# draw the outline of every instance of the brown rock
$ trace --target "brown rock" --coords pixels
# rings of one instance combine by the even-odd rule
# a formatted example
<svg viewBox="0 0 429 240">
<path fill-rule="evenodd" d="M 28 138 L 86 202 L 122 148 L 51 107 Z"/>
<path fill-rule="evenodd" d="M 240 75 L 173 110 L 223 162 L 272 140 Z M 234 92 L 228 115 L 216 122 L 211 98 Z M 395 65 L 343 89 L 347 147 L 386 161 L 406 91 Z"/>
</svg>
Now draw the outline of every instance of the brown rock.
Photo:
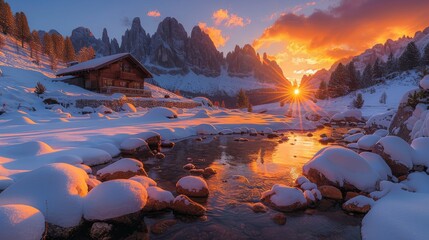
<svg viewBox="0 0 429 240">
<path fill-rule="evenodd" d="M 326 211 L 334 207 L 337 203 L 337 201 L 335 200 L 329 199 L 325 199 L 325 198 L 321 200 L 318 206 L 318 209 L 321 211 Z"/>
<path fill-rule="evenodd" d="M 268 135 L 267 133 L 267 138 L 271 139 L 273 138 L 277 138 L 280 136 L 278 134 L 274 133 L 269 133 Z"/>
<path fill-rule="evenodd" d="M 341 188 L 342 190 L 349 191 L 353 191 L 358 190 L 355 186 L 347 182 L 344 182 L 343 186 L 339 186 L 339 184 L 335 182 L 330 181 L 329 179 L 324 176 L 324 174 L 320 173 L 318 170 L 311 168 L 305 176 L 312 182 L 319 186 L 327 185 L 336 187 L 337 188 Z"/>
<path fill-rule="evenodd" d="M 114 225 L 103 222 L 96 222 L 92 224 L 90 231 L 90 235 L 92 239 L 101 239 L 105 240 L 112 239 L 112 237 L 110 236 L 113 226 Z"/>
<path fill-rule="evenodd" d="M 322 197 L 327 198 L 328 198 L 336 200 L 341 200 L 343 199 L 341 191 L 337 188 L 332 186 L 327 185 L 323 185 L 323 186 L 318 187 L 318 189 L 321 193 Z"/>
<path fill-rule="evenodd" d="M 155 234 L 161 234 L 165 232 L 171 227 L 177 223 L 177 220 L 171 219 L 164 219 L 166 220 L 161 220 L 155 223 L 151 228 L 151 232 Z"/>
<path fill-rule="evenodd" d="M 197 141 L 202 141 L 203 139 L 199 137 L 199 138 L 194 139 Z"/>
<path fill-rule="evenodd" d="M 312 133 L 308 133 L 307 136 L 309 137 L 313 137 L 313 134 Z"/>
<path fill-rule="evenodd" d="M 381 156 L 385 161 L 387 165 L 391 168 L 392 172 L 393 175 L 397 177 L 408 174 L 410 172 L 409 171 L 408 167 L 399 162 L 393 161 L 390 155 L 384 152 L 384 147 L 379 143 L 378 143 L 372 148 L 372 152 L 377 154 Z"/>
<path fill-rule="evenodd" d="M 196 176 L 202 176 L 204 173 L 204 169 L 191 169 L 190 172 L 191 175 Z"/>
<path fill-rule="evenodd" d="M 162 153 L 159 152 L 154 156 L 158 159 L 164 159 L 165 157 L 166 156 Z"/>
<path fill-rule="evenodd" d="M 360 194 L 356 192 L 352 192 L 351 191 L 347 192 L 345 197 L 344 200 L 344 201 L 348 201 L 350 199 L 359 195 L 360 195 Z"/>
<path fill-rule="evenodd" d="M 201 216 L 205 215 L 206 209 L 206 208 L 201 205 L 200 204 L 193 201 L 191 199 L 184 195 L 180 195 L 175 198 L 172 207 L 174 211 L 181 214 L 197 216 Z"/>
<path fill-rule="evenodd" d="M 206 169 L 205 167 L 203 174 L 204 178 L 207 178 L 217 173 L 216 170 L 212 169 L 214 168 L 208 167 Z"/>
<path fill-rule="evenodd" d="M 161 201 L 156 200 L 149 197 L 148 196 L 147 202 L 143 209 L 143 211 L 147 212 L 156 211 L 160 211 L 171 207 L 171 205 L 169 202 Z"/>
<path fill-rule="evenodd" d="M 167 142 L 162 142 L 161 145 L 162 148 L 172 148 L 176 145 L 175 144 L 174 142 L 166 141 Z"/>
<path fill-rule="evenodd" d="M 251 210 L 252 208 L 253 212 L 258 213 L 264 213 L 268 211 L 268 209 L 264 204 L 260 203 L 256 203 L 252 205 L 251 206 Z"/>
<path fill-rule="evenodd" d="M 176 192 L 180 194 L 183 194 L 187 196 L 194 197 L 208 197 L 209 193 L 209 190 L 206 188 L 204 188 L 198 191 L 192 191 L 185 189 L 180 186 L 176 186 Z"/>
<path fill-rule="evenodd" d="M 188 170 L 195 169 L 196 168 L 194 164 L 189 163 L 185 165 L 184 164 L 183 169 Z"/>
<path fill-rule="evenodd" d="M 285 225 L 287 220 L 286 216 L 284 214 L 280 213 L 277 214 L 272 217 L 272 219 L 274 222 L 275 223 L 279 225 Z"/>
<path fill-rule="evenodd" d="M 405 180 L 407 180 L 408 174 L 404 175 L 398 177 L 398 181 L 401 182 Z"/>
<path fill-rule="evenodd" d="M 99 175 L 96 177 L 101 181 L 107 181 L 115 179 L 128 179 L 137 175 L 139 175 L 148 176 L 146 172 L 143 168 L 142 168 L 135 172 L 133 171 L 118 171 L 111 174 L 110 173 Z"/>
</svg>

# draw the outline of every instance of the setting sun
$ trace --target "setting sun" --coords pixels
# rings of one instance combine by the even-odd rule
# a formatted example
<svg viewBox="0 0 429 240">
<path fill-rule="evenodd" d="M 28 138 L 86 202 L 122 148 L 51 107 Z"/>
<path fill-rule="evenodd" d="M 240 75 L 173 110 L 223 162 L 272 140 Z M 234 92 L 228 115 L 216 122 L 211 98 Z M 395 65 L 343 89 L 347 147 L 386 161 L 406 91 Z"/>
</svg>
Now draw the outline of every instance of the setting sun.
<svg viewBox="0 0 429 240">
<path fill-rule="evenodd" d="M 300 90 L 299 89 L 295 89 L 294 91 L 294 95 L 299 95 L 300 94 Z"/>
</svg>

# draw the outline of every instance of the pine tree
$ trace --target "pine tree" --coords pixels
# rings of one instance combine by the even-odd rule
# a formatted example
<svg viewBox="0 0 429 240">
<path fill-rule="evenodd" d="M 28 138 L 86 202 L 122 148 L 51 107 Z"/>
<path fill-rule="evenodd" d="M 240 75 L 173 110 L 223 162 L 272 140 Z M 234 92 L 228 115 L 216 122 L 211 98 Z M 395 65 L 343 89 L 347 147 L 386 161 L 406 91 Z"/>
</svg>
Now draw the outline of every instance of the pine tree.
<svg viewBox="0 0 429 240">
<path fill-rule="evenodd" d="M 327 99 L 328 95 L 328 90 L 326 82 L 323 80 L 322 80 L 319 86 L 319 88 L 317 92 L 316 93 L 316 98 L 324 100 L 325 99 Z"/>
<path fill-rule="evenodd" d="M 222 100 L 221 103 L 221 108 L 225 108 L 226 106 L 224 100 Z"/>
<path fill-rule="evenodd" d="M 350 91 L 355 91 L 355 90 L 359 89 L 359 78 L 358 73 L 354 65 L 354 62 L 352 61 L 346 66 L 347 70 L 347 74 L 348 78 L 349 86 Z"/>
<path fill-rule="evenodd" d="M 361 93 L 358 93 L 356 98 L 353 101 L 353 105 L 354 107 L 359 109 L 362 108 L 362 107 L 364 103 L 364 101 Z"/>
<path fill-rule="evenodd" d="M 402 71 L 410 70 L 419 66 L 420 60 L 420 53 L 416 46 L 414 42 L 410 42 L 407 46 L 405 50 L 399 59 L 399 66 Z"/>
<path fill-rule="evenodd" d="M 31 39 L 29 43 L 30 49 L 30 56 L 31 58 L 35 58 L 37 63 L 41 62 L 40 61 L 40 58 L 39 53 L 41 50 L 41 44 L 38 32 L 34 30 L 33 30 L 31 34 Z"/>
<path fill-rule="evenodd" d="M 373 66 L 372 71 L 373 79 L 377 79 L 382 77 L 383 75 L 383 67 L 381 66 L 382 64 L 380 62 L 379 58 L 377 58 Z"/>
<path fill-rule="evenodd" d="M 248 107 L 249 103 L 248 97 L 247 96 L 244 90 L 242 89 L 241 88 L 237 96 L 237 107 L 240 108 L 244 108 Z"/>
<path fill-rule="evenodd" d="M 349 90 L 349 87 L 347 81 L 347 72 L 345 66 L 341 63 L 340 62 L 334 71 L 331 75 L 330 80 L 328 86 L 328 92 L 329 96 L 334 98 L 337 97 L 343 96 L 347 94 Z"/>
<path fill-rule="evenodd" d="M 15 15 L 15 25 L 16 29 L 15 34 L 18 39 L 21 40 L 21 47 L 24 48 L 24 43 L 29 41 L 31 37 L 31 34 L 29 26 L 27 20 L 26 15 L 22 12 L 17 12 Z"/>
<path fill-rule="evenodd" d="M 65 53 L 64 52 L 65 48 L 64 44 L 64 40 L 63 36 L 57 33 L 55 33 L 51 35 L 52 37 L 52 41 L 54 49 L 54 53 L 56 58 L 59 59 L 63 60 L 64 58 Z"/>
<path fill-rule="evenodd" d="M 54 70 L 57 66 L 57 60 L 56 56 L 54 52 L 54 47 L 52 38 L 50 34 L 48 33 L 47 32 L 44 36 L 43 40 L 44 46 L 44 53 L 49 57 L 50 61 L 51 69 Z"/>
<path fill-rule="evenodd" d="M 90 47 L 84 47 L 80 49 L 76 57 L 77 61 L 82 62 L 84 62 L 93 59 L 95 56 L 95 52 L 91 45 Z"/>
<path fill-rule="evenodd" d="M 429 64 L 429 43 L 425 46 L 424 51 L 422 58 L 422 63 L 424 66 L 428 66 Z"/>
<path fill-rule="evenodd" d="M 361 80 L 362 86 L 360 87 L 365 88 L 373 85 L 373 72 L 371 64 L 367 64 L 364 70 L 362 77 L 362 82 Z"/>
<path fill-rule="evenodd" d="M 8 34 L 13 35 L 15 30 L 15 20 L 9 4 L 4 2 L 4 0 L 0 0 L 0 29 L 3 33 L 4 34 Z"/>
<path fill-rule="evenodd" d="M 75 61 L 76 57 L 74 48 L 72 43 L 70 37 L 66 37 L 64 41 L 64 59 L 63 57 L 64 62 L 68 63 L 69 62 Z"/>
<path fill-rule="evenodd" d="M 393 72 L 397 71 L 397 61 L 394 57 L 392 51 L 389 55 L 388 59 L 386 63 L 386 67 L 385 69 L 387 74 L 389 74 Z"/>
</svg>

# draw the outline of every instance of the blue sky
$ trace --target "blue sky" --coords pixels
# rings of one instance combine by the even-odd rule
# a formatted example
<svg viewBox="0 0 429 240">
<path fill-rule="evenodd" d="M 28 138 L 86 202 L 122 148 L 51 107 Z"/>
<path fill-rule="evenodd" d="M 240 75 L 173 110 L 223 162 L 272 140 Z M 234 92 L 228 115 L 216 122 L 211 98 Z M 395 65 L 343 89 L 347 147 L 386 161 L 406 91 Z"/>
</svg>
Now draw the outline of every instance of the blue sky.
<svg viewBox="0 0 429 240">
<path fill-rule="evenodd" d="M 116 37 L 120 42 L 120 37 L 128 27 L 127 23 L 131 22 L 134 17 L 140 17 L 144 29 L 152 35 L 155 31 L 160 21 L 167 16 L 175 17 L 183 25 L 189 34 L 192 27 L 202 22 L 209 27 L 215 27 L 221 30 L 224 37 L 228 39 L 224 46 L 219 46 L 219 51 L 231 51 L 236 44 L 242 45 L 246 43 L 251 43 L 263 33 L 264 29 L 271 25 L 281 13 L 295 11 L 302 8 L 299 12 L 303 14 L 310 14 L 315 7 L 322 8 L 326 7 L 331 1 L 322 4 L 306 6 L 306 3 L 313 1 L 291 0 L 222 0 L 218 1 L 194 0 L 126 0 L 122 1 L 116 0 L 75 0 L 71 1 L 59 0 L 39 0 L 35 1 L 23 0 L 9 0 L 13 12 L 22 11 L 26 13 L 31 28 L 45 30 L 55 29 L 64 35 L 70 35 L 72 30 L 79 26 L 89 27 L 96 37 L 101 37 L 102 28 L 106 27 L 110 37 Z M 244 19 L 246 26 L 238 27 L 214 26 L 213 13 L 220 9 L 228 10 L 229 14 L 234 14 Z M 155 10 L 160 13 L 160 17 L 151 17 L 146 14 Z"/>
</svg>

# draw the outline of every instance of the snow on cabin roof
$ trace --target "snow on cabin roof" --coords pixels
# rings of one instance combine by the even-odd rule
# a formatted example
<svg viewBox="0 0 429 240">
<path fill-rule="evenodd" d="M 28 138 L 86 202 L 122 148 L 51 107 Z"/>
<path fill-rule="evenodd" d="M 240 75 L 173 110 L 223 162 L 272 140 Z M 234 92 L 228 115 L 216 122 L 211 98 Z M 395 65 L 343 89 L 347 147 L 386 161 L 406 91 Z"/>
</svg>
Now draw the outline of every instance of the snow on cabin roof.
<svg viewBox="0 0 429 240">
<path fill-rule="evenodd" d="M 152 78 L 152 76 L 150 72 L 136 59 L 130 54 L 128 53 L 118 53 L 120 54 L 116 54 L 99 58 L 97 58 L 87 61 L 71 66 L 67 68 L 61 69 L 57 71 L 56 76 L 59 76 L 70 75 L 74 73 L 85 71 L 96 70 L 101 68 L 109 64 L 117 61 L 121 59 L 129 57 L 133 62 L 135 62 L 138 67 L 144 72 L 148 74 L 148 77 Z"/>
</svg>

